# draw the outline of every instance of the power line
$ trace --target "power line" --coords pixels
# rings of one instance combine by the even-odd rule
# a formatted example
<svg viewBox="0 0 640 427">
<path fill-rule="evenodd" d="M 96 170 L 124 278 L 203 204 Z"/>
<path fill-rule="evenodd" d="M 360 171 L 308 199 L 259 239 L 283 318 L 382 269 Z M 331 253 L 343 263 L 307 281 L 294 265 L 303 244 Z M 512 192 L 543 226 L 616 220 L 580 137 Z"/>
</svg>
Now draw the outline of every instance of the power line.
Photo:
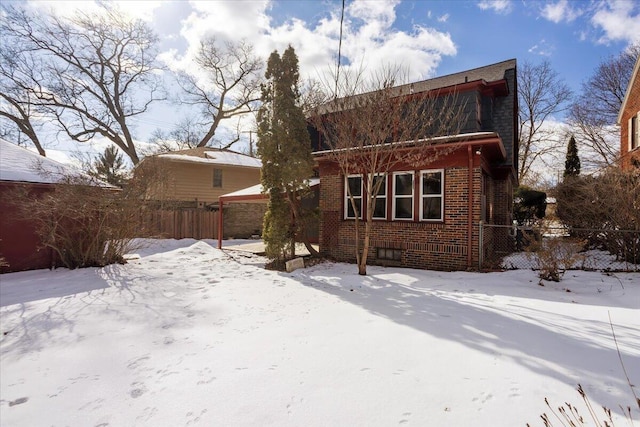
<svg viewBox="0 0 640 427">
<path fill-rule="evenodd" d="M 345 5 L 345 0 L 342 0 L 342 6 L 340 23 L 339 44 L 336 73 L 335 86 L 334 97 L 338 98 L 337 97 L 338 87 L 339 74 L 341 62 L 341 51 L 343 32 L 343 24 Z"/>
</svg>

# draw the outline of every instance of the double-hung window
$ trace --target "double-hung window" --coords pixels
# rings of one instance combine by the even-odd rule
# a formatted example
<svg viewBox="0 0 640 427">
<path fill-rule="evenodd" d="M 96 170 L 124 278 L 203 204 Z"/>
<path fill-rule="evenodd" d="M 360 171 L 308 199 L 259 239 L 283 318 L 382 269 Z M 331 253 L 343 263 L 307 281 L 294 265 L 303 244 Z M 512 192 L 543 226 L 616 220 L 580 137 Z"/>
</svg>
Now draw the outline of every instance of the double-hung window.
<svg viewBox="0 0 640 427">
<path fill-rule="evenodd" d="M 443 221 L 443 170 L 425 170 L 420 173 L 421 177 L 420 192 L 421 203 L 420 206 L 420 221 Z"/>
<path fill-rule="evenodd" d="M 393 220 L 413 220 L 413 215 L 414 182 L 414 176 L 413 172 L 395 172 L 393 175 Z"/>
<path fill-rule="evenodd" d="M 375 198 L 374 210 L 372 216 L 373 219 L 386 219 L 387 207 L 387 190 L 386 186 L 387 184 L 386 175 L 382 174 L 377 174 L 379 175 L 374 175 L 372 189 L 373 187 L 374 192 L 378 183 L 380 186 Z"/>
<path fill-rule="evenodd" d="M 345 219 L 355 219 L 356 215 L 353 204 L 355 204 L 355 207 L 358 213 L 358 217 L 362 219 L 362 206 L 363 184 L 361 175 L 350 175 L 345 180 L 344 203 L 344 215 Z"/>
</svg>

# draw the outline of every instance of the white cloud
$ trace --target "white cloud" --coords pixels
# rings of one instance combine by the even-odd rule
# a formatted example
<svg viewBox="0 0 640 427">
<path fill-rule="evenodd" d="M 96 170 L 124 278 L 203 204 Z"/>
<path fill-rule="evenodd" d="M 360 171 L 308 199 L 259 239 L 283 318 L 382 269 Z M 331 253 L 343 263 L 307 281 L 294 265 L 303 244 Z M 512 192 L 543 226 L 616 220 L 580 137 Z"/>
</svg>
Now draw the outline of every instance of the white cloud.
<svg viewBox="0 0 640 427">
<path fill-rule="evenodd" d="M 537 44 L 528 49 L 528 52 L 534 54 L 542 56 L 551 56 L 555 48 L 554 46 L 549 44 L 545 39 L 541 39 Z"/>
<path fill-rule="evenodd" d="M 273 50 L 283 51 L 290 43 L 299 55 L 301 75 L 315 77 L 336 64 L 340 29 L 339 9 L 332 10 L 315 24 L 292 18 L 276 27 L 269 16 L 271 3 L 265 0 L 256 2 L 191 2 L 193 12 L 182 23 L 180 34 L 187 42 L 188 48 L 183 51 L 175 50 L 165 52 L 161 57 L 173 68 L 185 68 L 189 65 L 200 41 L 205 35 L 213 35 L 219 39 L 248 40 L 254 45 L 256 54 L 266 59 Z M 410 60 L 413 71 L 412 78 L 423 78 L 433 75 L 443 55 L 456 55 L 456 48 L 449 34 L 418 25 L 408 32 L 398 30 L 393 27 L 396 19 L 395 9 L 400 1 L 355 1 L 348 3 L 345 12 L 342 46 L 343 64 L 367 64 L 369 69 L 392 63 L 405 63 Z"/>
<path fill-rule="evenodd" d="M 481 0 L 477 5 L 480 9 L 485 10 L 492 10 L 497 13 L 502 14 L 506 14 L 510 13 L 512 9 L 512 5 L 510 0 Z"/>
<path fill-rule="evenodd" d="M 175 2 L 155 0 L 151 1 L 111 1 L 131 16 L 150 21 L 163 40 L 171 41 L 159 57 L 172 69 L 186 69 L 192 67 L 192 61 L 202 39 L 208 36 L 215 36 L 220 42 L 245 40 L 253 44 L 256 55 L 266 59 L 273 50 L 283 51 L 290 44 L 295 48 L 300 60 L 301 75 L 313 77 L 336 64 L 340 29 L 340 11 L 337 5 L 327 4 L 334 9 L 316 23 L 309 23 L 293 18 L 279 25 L 274 25 L 271 18 L 271 0 L 207 2 L 203 1 Z M 365 64 L 371 69 L 387 64 L 411 64 L 411 79 L 432 77 L 443 56 L 456 54 L 456 48 L 449 34 L 424 26 L 416 26 L 409 31 L 395 29 L 396 9 L 401 0 L 371 1 L 356 0 L 347 3 L 343 28 L 342 52 L 344 64 Z M 98 1 L 59 1 L 31 1 L 33 6 L 39 8 L 55 8 L 58 13 L 68 16 L 79 9 L 90 13 L 99 9 Z M 499 11 L 511 8 L 506 0 L 490 1 L 492 9 Z M 151 21 L 163 15 L 172 14 L 163 23 Z M 446 14 L 437 18 L 439 22 L 446 22 L 450 15 Z M 176 7 L 181 7 L 181 14 L 176 14 Z"/>
<path fill-rule="evenodd" d="M 347 8 L 348 23 L 345 28 L 345 35 L 343 41 L 343 52 L 354 68 L 364 64 L 368 71 L 374 72 L 382 67 L 390 65 L 397 65 L 408 69 L 408 78 L 413 81 L 433 76 L 434 72 L 442 57 L 446 55 L 455 55 L 457 50 L 449 34 L 425 26 L 414 26 L 411 31 L 399 31 L 393 27 L 397 2 L 374 2 L 358 1 L 353 3 L 354 10 Z M 361 22 L 352 17 L 367 18 Z M 333 40 L 334 45 L 337 49 L 337 40 Z M 368 7 L 375 3 L 375 8 Z M 366 13 L 363 8 L 370 8 Z"/>
<path fill-rule="evenodd" d="M 613 1 L 604 1 L 600 3 L 598 9 L 591 19 L 591 23 L 596 27 L 600 28 L 604 33 L 599 40 L 600 43 L 607 43 L 613 41 L 625 41 L 629 43 L 640 42 L 640 7 L 638 3 L 626 0 L 615 0 Z"/>
<path fill-rule="evenodd" d="M 325 16 L 313 22 L 307 22 L 294 18 L 276 24 L 272 16 L 272 2 L 268 0 L 247 1 L 131 2 L 121 2 L 128 13 L 144 19 L 154 19 L 149 23 L 161 37 L 161 60 L 174 70 L 193 68 L 192 61 L 203 38 L 213 35 L 219 42 L 244 40 L 253 44 L 255 54 L 266 60 L 272 51 L 277 50 L 282 53 L 290 44 L 294 47 L 299 58 L 302 79 L 326 77 L 328 70 L 334 69 L 337 60 L 340 29 L 340 6 L 334 2 L 326 2 L 327 11 Z M 346 69 L 364 66 L 367 72 L 374 72 L 388 65 L 400 65 L 408 69 L 408 78 L 414 81 L 432 77 L 444 56 L 456 56 L 457 49 L 449 33 L 440 31 L 424 25 L 417 25 L 406 31 L 396 28 L 396 10 L 400 0 L 370 1 L 355 0 L 347 2 L 345 11 L 342 44 L 342 64 Z M 97 6 L 95 2 L 69 2 L 55 2 L 56 7 L 72 9 L 78 6 L 87 11 Z M 170 122 L 185 114 L 184 108 L 173 106 L 173 117 L 164 117 L 169 128 Z M 235 129 L 236 123 L 230 121 L 221 126 Z M 440 22 L 446 21 L 448 15 L 436 17 Z M 250 129 L 252 124 L 241 124 L 242 129 Z M 46 2 L 36 1 L 38 7 L 42 7 Z"/>
<path fill-rule="evenodd" d="M 570 22 L 574 21 L 575 19 L 583 13 L 580 9 L 575 9 L 569 4 L 568 0 L 561 0 L 556 3 L 549 3 L 544 6 L 542 10 L 542 16 L 546 19 L 555 23 L 559 23 L 563 21 Z"/>
<path fill-rule="evenodd" d="M 114 6 L 129 16 L 147 21 L 151 21 L 154 15 L 154 11 L 159 8 L 162 4 L 167 2 L 167 0 L 122 0 L 101 2 L 97 1 L 83 1 L 81 2 L 69 0 L 31 0 L 29 3 L 30 7 L 37 9 L 44 9 L 53 13 L 59 16 L 72 16 L 79 11 L 89 14 L 96 13 L 103 9 L 101 5 Z"/>
</svg>

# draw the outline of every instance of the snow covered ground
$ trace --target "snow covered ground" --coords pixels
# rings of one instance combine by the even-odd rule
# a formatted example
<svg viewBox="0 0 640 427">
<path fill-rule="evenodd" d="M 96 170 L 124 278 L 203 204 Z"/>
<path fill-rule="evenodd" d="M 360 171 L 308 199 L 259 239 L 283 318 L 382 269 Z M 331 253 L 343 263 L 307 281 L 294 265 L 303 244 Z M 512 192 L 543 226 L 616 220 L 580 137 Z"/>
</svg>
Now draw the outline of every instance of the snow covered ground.
<svg viewBox="0 0 640 427">
<path fill-rule="evenodd" d="M 581 383 L 595 405 L 606 405 L 619 412 L 618 404 L 633 405 L 633 398 L 624 377 L 609 324 L 610 314 L 622 356 L 632 382 L 640 385 L 640 273 L 568 272 L 562 282 L 539 286 L 534 271 L 510 271 L 502 273 L 449 273 L 390 268 L 370 267 L 368 276 L 360 277 L 354 265 L 325 263 L 289 274 L 263 270 L 264 258 L 236 251 L 218 251 L 214 242 L 187 240 L 153 241 L 130 263 L 100 269 L 37 271 L 0 275 L 0 425 L 5 426 L 344 426 L 507 426 L 542 425 L 539 415 L 547 410 L 544 397 L 557 406 L 567 401 L 583 408 L 574 386 Z M 627 425 L 617 411 L 618 425 Z"/>
</svg>

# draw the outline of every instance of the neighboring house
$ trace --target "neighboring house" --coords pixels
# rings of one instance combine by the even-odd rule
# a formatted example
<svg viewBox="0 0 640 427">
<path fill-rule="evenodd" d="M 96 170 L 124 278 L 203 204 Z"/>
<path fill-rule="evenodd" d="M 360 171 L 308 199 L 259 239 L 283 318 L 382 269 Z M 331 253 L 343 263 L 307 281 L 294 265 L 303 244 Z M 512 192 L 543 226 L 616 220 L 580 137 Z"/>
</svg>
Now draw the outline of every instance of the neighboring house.
<svg viewBox="0 0 640 427">
<path fill-rule="evenodd" d="M 54 267 L 60 264 L 53 250 L 44 247 L 36 232 L 33 222 L 27 217 L 22 216 L 18 207 L 12 202 L 17 191 L 27 190 L 30 196 L 39 197 L 55 190 L 56 186 L 69 177 L 79 176 L 86 177 L 76 169 L 42 156 L 25 148 L 18 146 L 0 138 L 0 255 L 8 265 L 0 266 L 0 272 L 19 271 Z M 106 183 L 94 181 L 96 185 L 110 189 L 116 188 Z M 93 181 L 90 177 L 86 176 L 87 181 Z"/>
<path fill-rule="evenodd" d="M 147 171 L 152 178 L 147 198 L 151 200 L 162 201 L 165 207 L 219 210 L 219 197 L 260 183 L 261 161 L 256 158 L 229 150 L 206 147 L 188 149 L 165 153 L 147 157 L 138 165 L 136 174 Z M 225 224 L 224 237 L 248 237 L 261 234 L 262 226 L 266 205 L 262 203 L 241 203 L 225 207 Z"/>
<path fill-rule="evenodd" d="M 441 147 L 457 147 L 432 163 L 416 168 L 402 164 L 388 175 L 375 215 L 371 236 L 368 263 L 445 270 L 477 268 L 479 257 L 479 222 L 505 225 L 512 224 L 513 190 L 517 184 L 518 150 L 516 59 L 479 68 L 398 87 L 398 91 L 405 100 L 411 94 L 457 93 L 460 100 L 466 101 L 468 114 L 460 125 L 460 134 L 440 136 Z M 358 186 L 363 180 L 357 176 L 344 177 L 330 156 L 320 134 L 312 129 L 310 133 L 319 169 L 320 183 L 320 250 L 322 254 L 343 261 L 355 261 L 355 231 L 353 215 L 346 192 L 346 185 Z M 485 252 L 507 250 L 498 246 L 495 242 L 509 239 L 499 239 L 493 233 L 508 232 L 506 228 L 499 231 L 485 228 L 483 239 Z M 436 198 L 428 202 L 440 209 L 422 211 L 426 198 Z M 408 144 L 405 153 L 411 155 L 412 148 Z"/>
<path fill-rule="evenodd" d="M 218 198 L 222 195 L 260 183 L 261 160 L 229 150 L 218 149 L 209 147 L 199 147 L 190 149 L 170 152 L 144 158 L 137 168 L 146 168 L 153 161 L 160 172 L 156 183 L 151 188 L 149 198 L 159 200 L 177 202 L 186 207 L 217 207 Z"/>
<path fill-rule="evenodd" d="M 617 122 L 621 126 L 620 153 L 621 162 L 620 163 L 622 169 L 640 168 L 640 58 L 638 58 L 628 85 L 624 99 L 622 103 Z"/>
</svg>

